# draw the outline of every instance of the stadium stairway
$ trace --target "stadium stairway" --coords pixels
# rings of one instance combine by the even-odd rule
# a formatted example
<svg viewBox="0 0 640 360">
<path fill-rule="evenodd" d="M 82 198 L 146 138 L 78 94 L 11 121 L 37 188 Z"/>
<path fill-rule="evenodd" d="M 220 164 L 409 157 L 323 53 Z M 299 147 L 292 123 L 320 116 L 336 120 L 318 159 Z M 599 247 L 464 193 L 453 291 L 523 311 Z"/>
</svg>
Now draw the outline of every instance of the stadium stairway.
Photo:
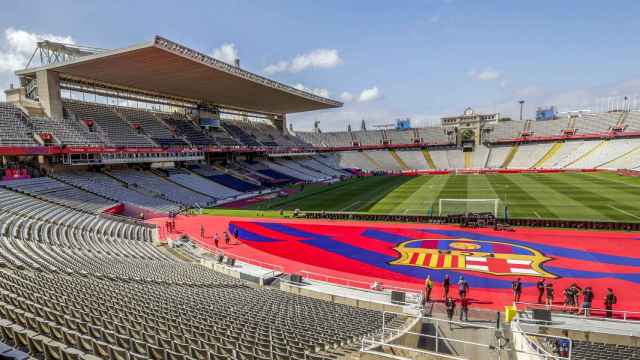
<svg viewBox="0 0 640 360">
<path fill-rule="evenodd" d="M 403 159 L 402 160 L 394 149 L 390 149 L 389 151 L 391 155 L 398 163 L 402 169 L 403 170 L 410 170 L 410 167 L 405 163 Z"/>
<path fill-rule="evenodd" d="M 503 168 L 508 168 L 511 162 L 515 156 L 519 148 L 519 145 L 515 144 L 517 145 L 513 145 L 511 149 L 504 160 L 500 167 Z"/>
<path fill-rule="evenodd" d="M 564 168 L 568 168 L 572 165 L 588 157 L 593 154 L 598 150 L 608 143 L 608 140 L 603 140 L 597 145 L 577 158 L 566 165 L 565 164 Z"/>
<path fill-rule="evenodd" d="M 619 160 L 633 156 L 638 156 L 638 154 L 637 154 L 640 149 L 640 145 L 639 145 L 621 155 L 603 163 L 596 166 L 596 168 L 599 168 L 604 167 L 609 164 Z"/>
<path fill-rule="evenodd" d="M 426 148 L 421 150 L 422 154 L 427 163 L 431 170 L 432 169 L 436 169 L 436 166 L 430 154 Z"/>
<path fill-rule="evenodd" d="M 530 168 L 540 168 L 544 167 L 544 164 L 550 159 L 563 147 L 564 143 L 560 142 L 554 144 L 541 159 L 540 159 Z"/>
<path fill-rule="evenodd" d="M 467 169 L 471 168 L 472 166 L 472 158 L 473 152 L 464 152 L 464 168 Z"/>
<path fill-rule="evenodd" d="M 383 166 L 375 159 L 371 156 L 365 151 L 362 151 L 361 154 L 370 162 L 380 170 L 384 170 L 385 168 L 385 166 Z"/>
</svg>

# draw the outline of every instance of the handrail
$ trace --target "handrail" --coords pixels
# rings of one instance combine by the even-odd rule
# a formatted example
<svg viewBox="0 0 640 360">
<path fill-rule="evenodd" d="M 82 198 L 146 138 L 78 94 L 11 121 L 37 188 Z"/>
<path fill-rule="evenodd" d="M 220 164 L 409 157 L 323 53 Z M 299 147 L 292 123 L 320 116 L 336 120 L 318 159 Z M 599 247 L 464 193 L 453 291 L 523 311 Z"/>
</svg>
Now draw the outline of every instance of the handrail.
<svg viewBox="0 0 640 360">
<path fill-rule="evenodd" d="M 342 277 L 323 274 L 309 271 L 303 270 L 298 273 L 306 278 L 334 284 L 339 285 L 343 285 L 349 287 L 358 289 L 371 290 L 378 292 L 378 290 L 374 290 L 370 288 L 371 284 L 367 282 L 354 280 Z M 383 285 L 382 290 L 386 290 L 401 291 L 406 293 L 415 294 L 421 294 L 421 292 L 417 290 L 413 289 L 399 287 L 391 285 Z M 344 281 L 344 284 L 339 283 Z M 330 281 L 332 280 L 338 280 L 336 281 Z"/>
<path fill-rule="evenodd" d="M 521 305 L 525 307 L 543 309 L 552 311 L 557 310 L 567 316 L 571 316 L 572 314 L 566 311 L 572 311 L 576 313 L 576 317 L 601 320 L 604 319 L 614 321 L 621 321 L 633 323 L 640 323 L 640 311 L 614 310 L 610 310 L 599 308 L 590 308 L 588 309 L 576 306 L 572 307 L 557 305 L 552 305 L 540 304 L 525 302 L 515 302 L 515 306 Z M 610 318 L 607 318 L 603 316 L 593 316 L 593 312 L 606 314 L 609 310 L 614 317 Z M 619 314 L 622 316 L 622 319 L 616 319 L 615 316 Z M 629 317 L 634 317 L 639 319 L 637 320 L 628 320 Z M 588 311 L 589 315 L 586 315 Z"/>
</svg>

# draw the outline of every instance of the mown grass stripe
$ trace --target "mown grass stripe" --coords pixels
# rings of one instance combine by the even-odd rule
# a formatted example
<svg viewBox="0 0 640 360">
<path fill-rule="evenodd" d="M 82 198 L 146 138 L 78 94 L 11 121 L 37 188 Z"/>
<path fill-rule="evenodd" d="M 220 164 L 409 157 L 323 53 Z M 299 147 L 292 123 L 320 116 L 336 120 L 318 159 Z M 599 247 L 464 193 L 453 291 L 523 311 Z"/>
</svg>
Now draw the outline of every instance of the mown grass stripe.
<svg viewBox="0 0 640 360">
<path fill-rule="evenodd" d="M 510 177 L 516 175 L 486 175 L 494 191 L 499 197 L 504 205 L 508 207 L 508 215 L 511 217 L 531 217 L 554 218 L 558 217 L 552 211 L 540 202 Z M 500 216 L 504 215 L 501 212 Z"/>
<path fill-rule="evenodd" d="M 628 220 L 635 221 L 636 219 L 622 213 L 614 214 L 615 210 L 610 208 L 611 200 L 592 191 L 584 187 L 580 187 L 579 183 L 575 181 L 566 181 L 570 178 L 565 177 L 554 177 L 537 174 L 530 174 L 532 178 L 540 183 L 544 184 L 556 191 L 563 193 L 581 204 L 585 207 L 592 209 L 601 215 L 601 219 L 612 220 Z"/>
</svg>

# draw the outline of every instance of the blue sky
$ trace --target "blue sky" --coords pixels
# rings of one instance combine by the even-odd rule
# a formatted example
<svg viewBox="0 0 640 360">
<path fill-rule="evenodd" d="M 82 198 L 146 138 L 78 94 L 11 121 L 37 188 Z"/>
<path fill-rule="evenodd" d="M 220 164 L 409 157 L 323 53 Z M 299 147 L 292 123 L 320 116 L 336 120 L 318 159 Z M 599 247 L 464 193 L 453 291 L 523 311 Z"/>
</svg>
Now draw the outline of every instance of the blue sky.
<svg viewBox="0 0 640 360">
<path fill-rule="evenodd" d="M 556 105 L 562 110 L 585 108 L 596 109 L 611 97 L 640 94 L 640 49 L 638 45 L 640 2 L 632 0 L 609 2 L 585 0 L 577 1 L 516 1 L 442 0 L 402 1 L 158 1 L 57 1 L 54 7 L 50 1 L 15 2 L 0 13 L 0 84 L 4 89 L 12 79 L 11 70 L 26 57 L 29 39 L 54 36 L 69 39 L 79 44 L 108 48 L 116 48 L 147 40 L 158 34 L 209 54 L 227 44 L 226 51 L 217 51 L 219 56 L 238 55 L 244 68 L 292 85 L 309 89 L 338 100 L 347 100 L 343 109 L 291 115 L 296 130 L 309 129 L 317 119 L 324 130 L 344 130 L 349 122 L 357 129 L 363 118 L 371 125 L 391 123 L 397 117 L 411 117 L 417 126 L 432 123 L 442 115 L 460 114 L 468 105 L 482 111 L 497 111 L 516 118 L 519 98 L 526 101 L 526 116 L 532 117 L 536 106 Z"/>
</svg>

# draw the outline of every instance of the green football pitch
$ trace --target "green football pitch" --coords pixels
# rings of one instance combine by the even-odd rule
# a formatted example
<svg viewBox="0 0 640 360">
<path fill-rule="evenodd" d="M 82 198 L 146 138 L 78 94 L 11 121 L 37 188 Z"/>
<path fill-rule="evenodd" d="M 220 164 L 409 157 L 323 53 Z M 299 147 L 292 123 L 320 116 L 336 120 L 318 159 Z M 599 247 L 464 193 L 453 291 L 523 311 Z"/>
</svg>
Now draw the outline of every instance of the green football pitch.
<svg viewBox="0 0 640 360">
<path fill-rule="evenodd" d="M 506 205 L 509 217 L 530 218 L 622 221 L 640 222 L 640 178 L 625 177 L 612 173 L 563 173 L 559 174 L 537 174 L 422 176 L 411 177 L 393 176 L 365 177 L 330 185 L 318 184 L 305 186 L 304 190 L 284 198 L 279 198 L 255 204 L 245 209 L 260 210 L 311 210 L 344 211 L 395 214 L 439 214 L 439 199 L 499 199 L 499 216 L 503 216 Z M 458 207 L 452 203 L 448 211 Z M 472 204 L 468 209 L 474 209 Z"/>
</svg>

